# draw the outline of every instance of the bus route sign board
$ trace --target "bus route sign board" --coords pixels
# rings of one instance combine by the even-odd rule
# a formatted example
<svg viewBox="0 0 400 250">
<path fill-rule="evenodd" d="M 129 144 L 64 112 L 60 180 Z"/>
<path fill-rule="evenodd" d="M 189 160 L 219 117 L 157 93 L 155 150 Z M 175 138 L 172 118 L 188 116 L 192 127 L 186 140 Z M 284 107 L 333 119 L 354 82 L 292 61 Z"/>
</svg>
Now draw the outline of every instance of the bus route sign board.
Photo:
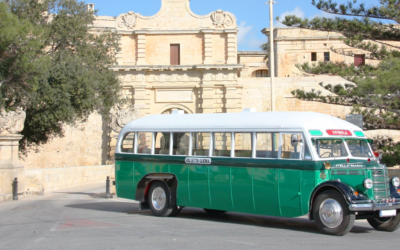
<svg viewBox="0 0 400 250">
<path fill-rule="evenodd" d="M 352 136 L 352 133 L 348 130 L 327 130 L 327 132 L 329 135 L 338 136 Z"/>
<path fill-rule="evenodd" d="M 211 159 L 209 158 L 189 158 L 189 157 L 185 159 L 185 163 L 188 164 L 193 164 L 210 165 L 211 163 Z"/>
<path fill-rule="evenodd" d="M 346 116 L 346 121 L 355 125 L 361 128 L 362 130 L 363 128 L 363 115 L 359 114 L 349 114 L 347 115 Z"/>
</svg>

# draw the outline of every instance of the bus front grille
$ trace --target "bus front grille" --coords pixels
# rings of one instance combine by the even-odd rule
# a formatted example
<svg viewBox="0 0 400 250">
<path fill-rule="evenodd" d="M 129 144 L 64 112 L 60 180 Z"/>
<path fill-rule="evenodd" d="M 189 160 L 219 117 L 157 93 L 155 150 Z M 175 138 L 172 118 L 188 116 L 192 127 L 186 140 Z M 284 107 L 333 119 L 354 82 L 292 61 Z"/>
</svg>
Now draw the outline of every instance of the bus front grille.
<svg viewBox="0 0 400 250">
<path fill-rule="evenodd" d="M 389 182 L 388 171 L 385 169 L 373 169 L 372 171 L 372 175 L 374 196 L 375 201 L 379 201 L 383 199 L 386 199 L 390 197 L 390 191 Z"/>
</svg>

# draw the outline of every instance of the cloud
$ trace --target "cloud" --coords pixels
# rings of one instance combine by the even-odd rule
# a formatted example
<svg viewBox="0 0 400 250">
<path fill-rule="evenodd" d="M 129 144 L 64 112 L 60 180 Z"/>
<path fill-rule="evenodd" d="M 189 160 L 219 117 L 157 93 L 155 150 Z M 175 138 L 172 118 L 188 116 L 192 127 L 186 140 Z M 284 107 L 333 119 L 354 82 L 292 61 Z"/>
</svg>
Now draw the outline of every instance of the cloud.
<svg viewBox="0 0 400 250">
<path fill-rule="evenodd" d="M 305 13 L 301 8 L 300 6 L 296 6 L 294 10 L 290 11 L 286 11 L 282 13 L 279 17 L 279 20 L 284 20 L 286 16 L 294 15 L 298 17 L 304 18 L 305 17 Z M 286 27 L 286 26 L 279 22 L 275 21 L 274 25 L 277 27 Z"/>
<path fill-rule="evenodd" d="M 317 13 L 313 15 L 312 15 L 309 17 L 307 18 L 311 20 L 317 17 L 322 18 L 334 18 L 338 15 L 328 13 L 326 12 L 321 11 Z"/>
<path fill-rule="evenodd" d="M 238 42 L 239 44 L 245 42 L 246 35 L 247 35 L 252 29 L 253 31 L 254 25 L 250 25 L 246 26 L 246 22 L 245 21 L 241 21 L 238 27 L 239 31 L 237 35 Z"/>
<path fill-rule="evenodd" d="M 256 32 L 254 29 L 254 25 L 247 25 L 246 21 L 241 21 L 238 27 L 239 31 L 237 37 L 238 43 L 238 47 L 243 48 L 247 50 L 260 50 L 260 46 L 265 43 L 269 40 L 265 37 L 264 39 L 258 38 Z"/>
</svg>

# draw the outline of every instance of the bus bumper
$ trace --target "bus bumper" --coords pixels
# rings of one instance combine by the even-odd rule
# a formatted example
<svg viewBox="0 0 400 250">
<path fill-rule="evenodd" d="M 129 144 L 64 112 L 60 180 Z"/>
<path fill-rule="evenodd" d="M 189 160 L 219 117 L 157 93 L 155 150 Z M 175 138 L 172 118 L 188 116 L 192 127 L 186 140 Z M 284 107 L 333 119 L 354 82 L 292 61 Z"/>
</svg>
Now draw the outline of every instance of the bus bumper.
<svg viewBox="0 0 400 250">
<path fill-rule="evenodd" d="M 372 203 L 354 204 L 350 204 L 349 206 L 349 210 L 352 211 L 356 212 L 361 211 L 372 211 L 387 210 L 400 209 L 400 202 L 387 202 L 385 203 Z"/>
</svg>

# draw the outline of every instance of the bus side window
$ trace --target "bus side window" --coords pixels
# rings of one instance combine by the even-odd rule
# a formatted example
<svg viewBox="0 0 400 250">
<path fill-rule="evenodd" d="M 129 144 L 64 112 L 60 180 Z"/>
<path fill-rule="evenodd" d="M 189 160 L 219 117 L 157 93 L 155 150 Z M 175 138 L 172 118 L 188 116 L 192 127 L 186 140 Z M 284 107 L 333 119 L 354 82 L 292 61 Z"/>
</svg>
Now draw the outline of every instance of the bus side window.
<svg viewBox="0 0 400 250">
<path fill-rule="evenodd" d="M 209 152 L 210 148 L 209 149 L 210 143 L 210 133 L 195 133 L 197 132 L 193 133 L 193 138 L 192 155 L 195 156 L 209 156 Z"/>
<path fill-rule="evenodd" d="M 312 160 L 312 157 L 310 151 L 306 142 L 303 144 L 305 145 L 304 154 L 304 160 Z"/>
<path fill-rule="evenodd" d="M 122 141 L 121 146 L 121 152 L 126 153 L 134 153 L 134 151 L 135 133 L 133 132 L 126 134 Z"/>
<path fill-rule="evenodd" d="M 139 132 L 138 135 L 138 154 L 151 154 L 152 143 L 152 139 L 153 133 L 149 132 Z"/>
<path fill-rule="evenodd" d="M 279 144 L 279 133 L 257 133 L 257 137 L 256 156 L 258 158 L 278 158 Z"/>
<path fill-rule="evenodd" d="M 231 152 L 232 134 L 230 133 L 214 133 L 213 136 L 214 139 L 213 144 L 214 145 L 213 156 L 222 157 L 229 157 L 231 156 Z"/>
<path fill-rule="evenodd" d="M 190 133 L 174 133 L 173 142 L 173 155 L 189 155 L 189 147 L 190 137 Z"/>
<path fill-rule="evenodd" d="M 244 157 L 251 158 L 252 156 L 252 134 L 250 133 L 235 133 L 235 157 Z"/>
<path fill-rule="evenodd" d="M 156 139 L 155 152 L 153 152 L 157 155 L 169 155 L 170 137 L 170 133 L 166 132 L 168 133 L 156 133 Z"/>
<path fill-rule="evenodd" d="M 301 153 L 301 149 L 302 135 L 300 134 L 282 134 L 282 147 L 281 158 L 284 159 L 300 159 Z M 298 143 L 295 147 L 293 144 L 292 139 L 292 135 L 297 135 L 298 141 Z"/>
</svg>

